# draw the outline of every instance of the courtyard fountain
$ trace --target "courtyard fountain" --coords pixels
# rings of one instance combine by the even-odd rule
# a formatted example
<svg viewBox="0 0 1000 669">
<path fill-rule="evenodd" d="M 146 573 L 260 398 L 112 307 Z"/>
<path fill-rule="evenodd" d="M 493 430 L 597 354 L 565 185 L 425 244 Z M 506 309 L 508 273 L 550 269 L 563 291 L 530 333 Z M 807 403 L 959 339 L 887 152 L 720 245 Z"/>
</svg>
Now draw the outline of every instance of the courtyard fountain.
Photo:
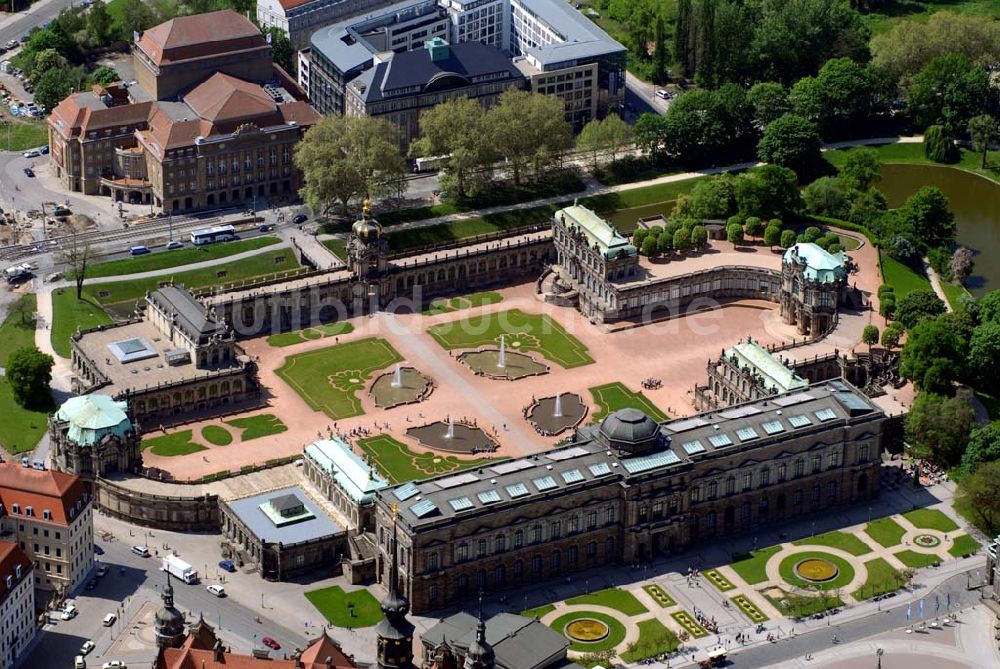
<svg viewBox="0 0 1000 669">
<path fill-rule="evenodd" d="M 455 429 L 453 419 L 450 415 L 448 421 L 448 426 L 444 436 L 444 438 L 449 440 L 454 439 L 455 435 Z"/>
<path fill-rule="evenodd" d="M 525 410 L 525 417 L 532 425 L 539 434 L 548 436 L 557 435 L 580 424 L 589 410 L 577 393 L 558 393 L 553 397 L 539 398 Z"/>
<path fill-rule="evenodd" d="M 488 453 L 496 450 L 499 446 L 482 429 L 475 425 L 455 421 L 450 415 L 446 421 L 436 421 L 422 426 L 410 428 L 406 432 L 407 436 L 417 439 L 424 446 L 434 450 L 464 454 Z"/>
<path fill-rule="evenodd" d="M 389 408 L 404 404 L 420 402 L 427 398 L 433 389 L 433 382 L 413 367 L 406 367 L 396 364 L 395 369 L 387 372 L 378 377 L 369 389 L 369 394 L 373 399 L 376 406 Z"/>
<path fill-rule="evenodd" d="M 496 365 L 498 368 L 503 369 L 506 367 L 506 358 L 505 339 L 503 335 L 501 335 L 500 340 L 499 350 L 499 354 L 498 359 Z"/>
<path fill-rule="evenodd" d="M 395 367 L 393 378 L 391 385 L 392 388 L 398 388 L 402 387 L 402 380 L 401 367 L 398 362 Z"/>
</svg>

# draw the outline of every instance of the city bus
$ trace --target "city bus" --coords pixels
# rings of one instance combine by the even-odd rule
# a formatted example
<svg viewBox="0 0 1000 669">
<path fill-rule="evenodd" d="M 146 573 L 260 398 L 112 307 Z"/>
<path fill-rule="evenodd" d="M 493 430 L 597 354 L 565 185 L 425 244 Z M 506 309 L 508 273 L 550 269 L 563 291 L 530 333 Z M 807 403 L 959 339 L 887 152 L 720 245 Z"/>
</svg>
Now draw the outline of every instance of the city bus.
<svg viewBox="0 0 1000 669">
<path fill-rule="evenodd" d="M 231 225 L 219 226 L 206 229 L 193 231 L 191 234 L 191 243 L 197 246 L 218 242 L 229 241 L 235 239 L 235 228 Z"/>
</svg>

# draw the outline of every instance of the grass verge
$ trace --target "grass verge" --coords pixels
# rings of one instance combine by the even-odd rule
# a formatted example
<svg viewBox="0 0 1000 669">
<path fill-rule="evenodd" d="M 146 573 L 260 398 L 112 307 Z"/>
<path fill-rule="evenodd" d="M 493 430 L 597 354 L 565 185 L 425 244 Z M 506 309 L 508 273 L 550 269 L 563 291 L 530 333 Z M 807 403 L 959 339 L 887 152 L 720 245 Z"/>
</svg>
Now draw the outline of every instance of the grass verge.
<svg viewBox="0 0 1000 669">
<path fill-rule="evenodd" d="M 617 610 L 627 616 L 633 616 L 649 612 L 647 608 L 629 592 L 616 588 L 610 588 L 579 596 L 566 600 L 566 605 L 597 605 Z"/>
<path fill-rule="evenodd" d="M 906 532 L 906 530 L 890 517 L 886 517 L 871 522 L 866 526 L 865 531 L 870 537 L 884 547 L 892 547 L 900 544 Z"/>
<path fill-rule="evenodd" d="M 98 301 L 85 292 L 82 299 L 77 301 L 75 287 L 56 289 L 52 294 L 52 301 L 53 319 L 51 333 L 51 343 L 54 350 L 58 355 L 64 358 L 71 358 L 70 338 L 77 329 L 83 330 L 103 325 L 108 325 L 113 322 L 111 318 L 104 310 Z"/>
<path fill-rule="evenodd" d="M 262 248 L 279 243 L 280 238 L 268 236 L 228 242 L 155 253 L 100 263 L 88 267 L 86 274 L 88 278 L 104 277 L 146 272 L 172 268 L 181 268 L 185 265 L 214 260 L 245 252 Z"/>
<path fill-rule="evenodd" d="M 378 602 L 367 590 L 356 590 L 348 593 L 338 586 L 334 586 L 317 590 L 307 591 L 304 596 L 326 619 L 329 623 L 342 628 L 360 628 L 374 626 L 384 617 Z"/>
<path fill-rule="evenodd" d="M 10 354 L 19 349 L 35 346 L 35 315 L 37 308 L 37 299 L 35 294 L 29 293 L 21 296 L 10 308 L 7 316 L 0 327 L 0 367 L 5 366 Z"/>
</svg>

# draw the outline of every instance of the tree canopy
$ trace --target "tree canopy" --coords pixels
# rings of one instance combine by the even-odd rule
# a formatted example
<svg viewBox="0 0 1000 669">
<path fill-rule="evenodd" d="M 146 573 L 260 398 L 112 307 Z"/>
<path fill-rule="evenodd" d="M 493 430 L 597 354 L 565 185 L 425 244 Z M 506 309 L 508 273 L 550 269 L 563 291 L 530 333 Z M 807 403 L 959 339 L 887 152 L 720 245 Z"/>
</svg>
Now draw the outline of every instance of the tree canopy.
<svg viewBox="0 0 1000 669">
<path fill-rule="evenodd" d="M 768 125 L 758 145 L 758 156 L 762 161 L 790 168 L 799 171 L 811 171 L 820 161 L 821 140 L 816 125 L 804 117 L 793 114 L 785 114 Z"/>
<path fill-rule="evenodd" d="M 971 118 L 985 112 L 989 88 L 989 74 L 984 68 L 973 63 L 965 56 L 953 53 L 934 57 L 914 76 L 908 88 L 908 105 L 918 127 L 925 128 L 931 125 L 942 125 L 952 134 L 965 130 Z"/>
<path fill-rule="evenodd" d="M 933 290 L 920 290 L 912 291 L 897 300 L 897 304 L 894 319 L 902 324 L 908 329 L 912 329 L 922 320 L 929 318 L 934 318 L 946 312 L 945 305 Z"/>
<path fill-rule="evenodd" d="M 975 412 L 967 400 L 959 397 L 949 397 L 929 392 L 922 392 L 917 395 L 905 420 L 905 434 L 907 442 L 913 447 L 917 456 L 930 459 L 940 465 L 946 467 L 954 466 L 960 461 L 971 431 L 975 425 Z"/>
<path fill-rule="evenodd" d="M 50 387 L 52 369 L 54 362 L 52 356 L 44 353 L 33 346 L 18 349 L 8 356 L 5 375 L 10 385 L 15 401 L 24 408 L 39 410 L 49 409 L 53 403 Z"/>
<path fill-rule="evenodd" d="M 940 318 L 923 320 L 913 327 L 900 354 L 900 374 L 904 377 L 913 380 L 921 391 L 950 395 L 954 394 L 953 382 L 961 378 L 963 371 L 962 365 L 967 349 L 967 343 L 947 318 Z"/>
</svg>

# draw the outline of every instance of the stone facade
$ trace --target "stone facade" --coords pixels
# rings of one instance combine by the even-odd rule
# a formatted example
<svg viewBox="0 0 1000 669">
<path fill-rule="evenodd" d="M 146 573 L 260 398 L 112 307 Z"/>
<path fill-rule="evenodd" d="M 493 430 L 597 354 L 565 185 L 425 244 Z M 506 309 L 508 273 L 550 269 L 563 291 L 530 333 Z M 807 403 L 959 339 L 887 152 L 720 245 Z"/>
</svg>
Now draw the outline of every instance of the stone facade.
<svg viewBox="0 0 1000 669">
<path fill-rule="evenodd" d="M 94 491 L 96 504 L 105 514 L 142 526 L 171 531 L 189 532 L 219 531 L 219 496 L 210 494 L 193 494 L 189 497 L 160 495 L 133 489 L 122 485 L 115 480 L 99 479 L 95 482 Z"/>
<path fill-rule="evenodd" d="M 799 332 L 815 338 L 829 331 L 835 323 L 838 308 L 847 298 L 846 271 L 844 267 L 845 260 L 841 254 L 831 255 L 814 244 L 800 243 L 792 246 L 785 252 L 782 261 L 780 312 L 784 322 L 797 326 Z"/>
<path fill-rule="evenodd" d="M 115 401 L 105 395 L 88 395 L 69 399 L 49 419 L 49 434 L 51 449 L 51 460 L 53 469 L 78 476 L 89 482 L 112 473 L 136 472 L 142 463 L 139 432 L 131 418 L 131 412 L 124 401 Z"/>
<path fill-rule="evenodd" d="M 847 383 L 840 381 L 722 411 L 657 425 L 636 410 L 623 410 L 604 420 L 599 429 L 581 427 L 566 447 L 457 477 L 440 477 L 379 491 L 376 503 L 377 542 L 381 551 L 387 550 L 395 507 L 399 510 L 401 578 L 416 613 L 449 606 L 482 590 L 492 591 L 546 581 L 605 564 L 643 562 L 655 557 L 680 553 L 706 540 L 737 535 L 843 505 L 867 500 L 878 493 L 884 414 Z"/>
</svg>

